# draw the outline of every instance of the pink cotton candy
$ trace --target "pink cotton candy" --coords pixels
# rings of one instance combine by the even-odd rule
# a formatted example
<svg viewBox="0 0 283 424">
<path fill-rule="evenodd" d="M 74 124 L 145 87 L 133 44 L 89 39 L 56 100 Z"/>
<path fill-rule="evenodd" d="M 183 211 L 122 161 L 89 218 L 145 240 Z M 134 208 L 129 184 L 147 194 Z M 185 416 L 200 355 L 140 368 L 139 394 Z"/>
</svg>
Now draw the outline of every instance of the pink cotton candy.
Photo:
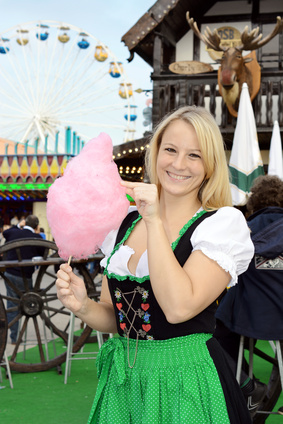
<svg viewBox="0 0 283 424">
<path fill-rule="evenodd" d="M 106 236 L 110 231 L 118 228 L 127 213 L 129 205 L 125 192 L 125 188 L 120 185 L 121 180 L 115 163 L 112 158 L 113 150 L 111 138 L 105 133 L 101 133 L 98 137 L 91 140 L 86 144 L 78 156 L 71 159 L 66 168 L 62 177 L 57 179 L 49 189 L 47 197 L 47 217 L 51 230 L 52 235 L 58 247 L 60 256 L 66 260 L 71 256 L 75 258 L 86 258 L 97 251 L 101 246 Z"/>
</svg>

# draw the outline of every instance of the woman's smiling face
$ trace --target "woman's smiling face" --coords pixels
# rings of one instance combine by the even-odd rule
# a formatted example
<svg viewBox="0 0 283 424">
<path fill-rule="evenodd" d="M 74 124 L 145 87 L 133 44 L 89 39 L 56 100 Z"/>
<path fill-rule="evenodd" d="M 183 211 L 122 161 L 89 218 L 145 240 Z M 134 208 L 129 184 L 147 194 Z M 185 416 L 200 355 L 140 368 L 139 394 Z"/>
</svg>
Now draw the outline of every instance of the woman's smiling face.
<svg viewBox="0 0 283 424">
<path fill-rule="evenodd" d="M 205 172 L 204 165 L 196 132 L 192 125 L 182 120 L 176 120 L 171 123 L 164 132 L 158 154 L 157 159 L 157 174 L 161 185 L 161 189 L 168 193 L 177 196 L 193 195 L 197 199 L 199 189 L 205 177 Z"/>
</svg>

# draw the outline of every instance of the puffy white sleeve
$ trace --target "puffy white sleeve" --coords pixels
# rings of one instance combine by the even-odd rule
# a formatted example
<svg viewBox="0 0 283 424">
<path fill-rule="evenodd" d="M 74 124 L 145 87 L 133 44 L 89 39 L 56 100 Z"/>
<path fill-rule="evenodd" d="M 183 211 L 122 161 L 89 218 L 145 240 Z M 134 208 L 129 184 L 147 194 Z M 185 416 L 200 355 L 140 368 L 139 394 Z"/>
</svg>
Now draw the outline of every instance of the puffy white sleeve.
<svg viewBox="0 0 283 424">
<path fill-rule="evenodd" d="M 231 279 L 229 285 L 231 287 L 237 284 L 237 277 L 247 269 L 254 254 L 254 247 L 250 235 L 250 231 L 247 225 L 244 215 L 238 209 L 231 207 L 223 207 L 210 217 L 206 218 L 196 229 L 193 233 L 191 240 L 193 251 L 200 250 L 208 257 L 215 261 L 226 271 L 231 275 Z"/>
<path fill-rule="evenodd" d="M 113 250 L 118 232 L 118 228 L 117 230 L 113 230 L 109 233 L 108 234 L 103 242 L 102 247 L 101 245 L 101 250 L 104 255 L 104 257 L 100 262 L 100 266 L 103 268 L 105 268 L 107 263 L 108 258 Z"/>
<path fill-rule="evenodd" d="M 104 240 L 102 245 L 101 248 L 102 253 L 105 255 L 103 259 L 100 262 L 101 267 L 104 268 L 106 267 L 107 261 L 115 246 L 115 243 L 119 229 L 113 230 L 109 233 L 108 234 Z M 137 210 L 136 206 L 130 206 L 128 210 L 128 213 L 132 212 L 136 210 Z"/>
</svg>

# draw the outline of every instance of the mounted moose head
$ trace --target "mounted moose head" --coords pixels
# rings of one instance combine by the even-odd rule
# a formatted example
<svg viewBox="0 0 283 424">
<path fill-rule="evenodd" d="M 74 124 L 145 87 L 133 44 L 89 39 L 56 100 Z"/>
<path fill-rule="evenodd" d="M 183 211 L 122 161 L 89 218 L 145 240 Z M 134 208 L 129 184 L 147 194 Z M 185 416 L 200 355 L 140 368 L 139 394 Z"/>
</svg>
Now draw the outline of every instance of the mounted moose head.
<svg viewBox="0 0 283 424">
<path fill-rule="evenodd" d="M 277 17 L 277 22 L 272 32 L 262 39 L 262 34 L 259 34 L 259 26 L 249 32 L 247 25 L 241 35 L 241 44 L 234 47 L 221 46 L 221 38 L 216 28 L 212 33 L 208 26 L 203 35 L 199 30 L 197 25 L 193 18 L 190 17 L 187 11 L 186 18 L 192 30 L 203 43 L 208 47 L 216 51 L 223 51 L 222 57 L 219 61 L 220 65 L 218 72 L 219 91 L 223 98 L 230 112 L 233 116 L 237 116 L 240 95 L 243 83 L 246 82 L 249 88 L 249 91 L 252 101 L 257 93 L 260 85 L 260 69 L 258 63 L 258 89 L 254 90 L 253 74 L 249 68 L 248 63 L 255 59 L 255 54 L 244 57 L 242 55 L 242 50 L 249 50 L 253 51 L 264 46 L 280 32 L 283 30 L 283 21 L 281 17 Z"/>
</svg>

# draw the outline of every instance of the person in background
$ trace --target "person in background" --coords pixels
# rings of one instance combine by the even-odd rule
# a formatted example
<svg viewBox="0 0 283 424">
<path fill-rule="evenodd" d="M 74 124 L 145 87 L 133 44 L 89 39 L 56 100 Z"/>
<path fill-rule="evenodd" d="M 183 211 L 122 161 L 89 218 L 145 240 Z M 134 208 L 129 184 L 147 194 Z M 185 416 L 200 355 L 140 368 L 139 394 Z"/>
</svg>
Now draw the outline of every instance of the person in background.
<svg viewBox="0 0 283 424">
<path fill-rule="evenodd" d="M 4 226 L 4 219 L 3 221 L 2 217 L 0 217 L 0 246 L 2 246 L 5 242 L 5 240 L 3 236 Z"/>
<path fill-rule="evenodd" d="M 45 231 L 43 227 L 40 227 L 39 232 L 40 236 L 45 240 L 46 240 L 46 236 Z"/>
<path fill-rule="evenodd" d="M 102 247 L 105 257 L 101 264 L 104 270 L 100 303 L 93 301 L 87 296 L 84 281 L 74 273 L 68 264 L 61 264 L 56 284 L 58 297 L 65 306 L 91 327 L 103 332 L 118 333 L 120 337 L 111 338 L 102 346 L 97 362 L 99 383 L 88 423 L 144 423 L 175 424 L 186 423 L 243 424 L 251 422 L 245 400 L 220 346 L 212 336 L 215 325 L 216 301 L 226 287 L 237 283 L 237 276 L 246 270 L 254 251 L 246 221 L 241 212 L 232 207 L 228 170 L 221 133 L 213 117 L 203 108 L 186 106 L 164 118 L 153 135 L 146 159 L 146 168 L 151 183 L 120 182 L 135 202 L 119 229 L 107 236 Z"/>
<path fill-rule="evenodd" d="M 5 244 L 5 239 L 3 234 L 5 230 L 9 229 L 10 227 L 11 229 L 11 226 L 6 224 L 4 224 L 1 232 L 1 239 L 0 244 L 1 246 Z"/>
<path fill-rule="evenodd" d="M 13 284 L 19 291 L 25 291 L 27 288 L 32 289 L 32 275 L 34 271 L 34 266 L 29 267 L 12 267 L 7 269 L 4 274 L 5 278 L 5 284 L 8 298 L 20 298 L 19 292 L 16 292 L 12 287 Z M 29 215 L 26 219 L 19 222 L 17 226 L 13 226 L 3 232 L 3 236 L 7 242 L 23 239 L 32 238 L 41 238 L 41 236 L 35 232 L 39 229 L 39 221 L 36 215 Z M 35 256 L 42 256 L 44 253 L 44 247 L 32 246 L 28 245 L 20 248 L 22 259 L 31 259 Z M 8 324 L 15 320 L 18 314 L 19 303 L 16 303 L 9 299 L 7 301 L 7 316 Z M 14 324 L 10 328 L 10 335 L 12 344 L 16 344 L 18 329 L 18 321 L 16 320 Z M 19 260 L 15 249 L 12 250 L 8 251 L 5 260 Z"/>
<path fill-rule="evenodd" d="M 15 226 L 18 225 L 19 221 L 19 220 L 17 215 L 13 215 L 15 216 L 10 220 L 10 224 L 11 226 Z"/>
<path fill-rule="evenodd" d="M 283 340 L 283 310 L 282 306 L 283 288 L 283 199 L 283 182 L 278 176 L 265 175 L 255 179 L 251 190 L 251 194 L 246 206 L 247 212 L 247 222 L 251 232 L 251 237 L 255 247 L 255 255 L 249 266 L 248 270 L 240 276 L 238 285 L 230 289 L 222 299 L 216 313 L 217 323 L 214 335 L 222 346 L 232 359 L 231 364 L 234 373 L 236 374 L 236 366 L 238 359 L 240 336 L 244 335 L 253 339 L 274 340 Z M 240 386 L 247 400 L 251 416 L 254 417 L 267 391 L 267 386 L 254 378 L 249 378 L 246 364 L 241 373 Z"/>
</svg>

